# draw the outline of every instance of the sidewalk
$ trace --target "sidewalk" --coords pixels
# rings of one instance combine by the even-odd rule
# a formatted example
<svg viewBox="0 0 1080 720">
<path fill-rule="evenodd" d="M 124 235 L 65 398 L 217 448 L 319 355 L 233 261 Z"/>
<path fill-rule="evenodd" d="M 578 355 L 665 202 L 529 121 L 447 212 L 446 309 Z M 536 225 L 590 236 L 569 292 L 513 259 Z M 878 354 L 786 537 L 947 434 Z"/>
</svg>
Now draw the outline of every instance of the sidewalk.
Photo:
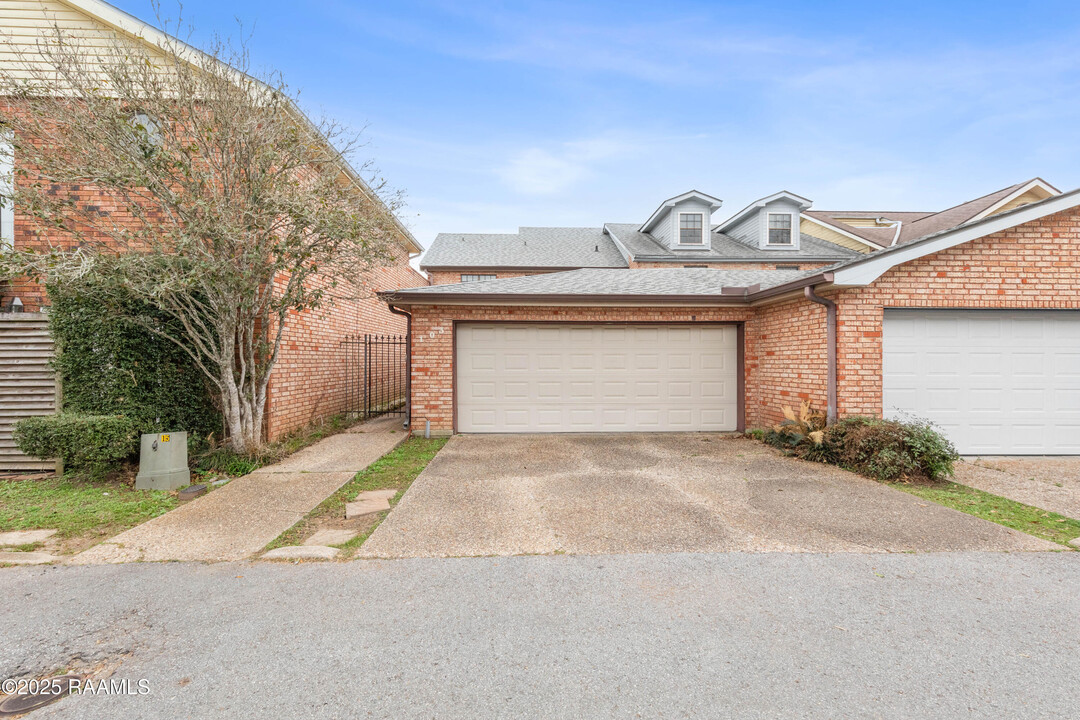
<svg viewBox="0 0 1080 720">
<path fill-rule="evenodd" d="M 68 564 L 89 564 L 146 561 L 227 561 L 244 559 L 257 552 L 298 521 L 360 471 L 392 449 L 406 437 L 399 418 L 375 419 L 328 438 L 294 454 L 277 464 L 262 468 L 156 518 L 120 534 L 71 558 Z"/>
</svg>

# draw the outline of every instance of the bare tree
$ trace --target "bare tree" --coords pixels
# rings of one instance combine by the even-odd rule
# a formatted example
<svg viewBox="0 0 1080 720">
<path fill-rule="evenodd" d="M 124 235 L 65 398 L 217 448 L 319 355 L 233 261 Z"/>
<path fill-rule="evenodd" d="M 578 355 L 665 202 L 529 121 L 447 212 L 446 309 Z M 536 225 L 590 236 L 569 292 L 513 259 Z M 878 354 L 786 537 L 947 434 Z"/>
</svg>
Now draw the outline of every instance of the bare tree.
<svg viewBox="0 0 1080 720">
<path fill-rule="evenodd" d="M 79 279 L 147 301 L 181 323 L 182 335 L 146 325 L 184 348 L 219 393 L 231 445 L 236 451 L 250 451 L 261 443 L 268 384 L 277 361 L 285 329 L 297 313 L 326 308 L 338 298 L 360 296 L 365 271 L 400 254 L 400 229 L 392 215 L 401 201 L 380 182 L 365 183 L 344 160 L 359 147 L 359 136 L 330 121 L 311 122 L 297 109 L 296 96 L 277 73 L 252 75 L 246 50 L 219 41 L 199 52 L 165 34 L 152 44 L 120 36 L 88 48 L 56 27 L 15 77 L 2 77 L 0 119 L 11 132 L 18 167 L 12 200 L 30 218 L 40 241 L 4 255 L 7 275 L 29 275 L 57 282 Z"/>
</svg>

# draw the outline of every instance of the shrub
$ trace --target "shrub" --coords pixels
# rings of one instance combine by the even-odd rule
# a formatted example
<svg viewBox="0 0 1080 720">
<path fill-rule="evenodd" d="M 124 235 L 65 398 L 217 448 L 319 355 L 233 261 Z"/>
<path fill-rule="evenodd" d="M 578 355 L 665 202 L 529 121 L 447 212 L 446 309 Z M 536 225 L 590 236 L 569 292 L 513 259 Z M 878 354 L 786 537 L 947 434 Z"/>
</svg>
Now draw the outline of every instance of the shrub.
<svg viewBox="0 0 1080 720">
<path fill-rule="evenodd" d="M 838 464 L 880 480 L 891 480 L 922 477 L 932 480 L 940 480 L 952 475 L 954 463 L 959 457 L 953 445 L 929 423 L 921 420 L 903 421 L 861 417 L 855 417 L 839 421 L 826 431 L 826 442 L 835 452 Z"/>
<path fill-rule="evenodd" d="M 135 421 L 124 416 L 92 415 L 73 413 L 63 413 L 55 415 L 26 418 L 15 424 L 14 437 L 18 448 L 28 455 L 45 459 L 59 457 L 67 467 L 89 470 L 94 473 L 101 473 L 117 463 L 133 455 L 138 447 L 139 434 Z"/>
<path fill-rule="evenodd" d="M 220 414 L 215 407 L 204 376 L 187 354 L 176 344 L 149 331 L 146 326 L 167 328 L 176 333 L 175 321 L 146 303 L 136 301 L 113 283 L 70 283 L 48 285 L 50 331 L 59 350 L 53 364 L 62 385 L 65 411 L 90 415 L 122 415 L 134 421 L 140 434 L 187 430 L 189 438 L 221 432 Z"/>
<path fill-rule="evenodd" d="M 809 430 L 808 406 L 804 405 L 804 411 L 794 421 L 789 407 L 784 410 L 788 420 L 765 433 L 765 441 L 804 459 L 835 464 L 881 481 L 920 478 L 940 480 L 952 475 L 954 463 L 959 457 L 954 447 L 931 423 L 921 420 L 902 421 L 863 417 L 854 417 L 841 420 L 819 432 Z"/>
<path fill-rule="evenodd" d="M 786 419 L 765 433 L 765 441 L 772 445 L 783 448 L 792 449 L 805 445 L 817 446 L 821 445 L 826 424 L 826 415 L 813 409 L 812 405 L 807 401 L 802 402 L 798 415 L 791 407 L 785 406 L 781 409 Z"/>
</svg>

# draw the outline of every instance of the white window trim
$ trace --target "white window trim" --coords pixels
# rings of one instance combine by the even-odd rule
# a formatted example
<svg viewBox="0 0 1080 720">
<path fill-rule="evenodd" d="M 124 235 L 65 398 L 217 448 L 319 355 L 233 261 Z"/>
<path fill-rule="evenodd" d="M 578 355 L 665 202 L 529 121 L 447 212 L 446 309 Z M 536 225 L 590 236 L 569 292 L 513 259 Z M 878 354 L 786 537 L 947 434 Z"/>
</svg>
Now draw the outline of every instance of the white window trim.
<svg viewBox="0 0 1080 720">
<path fill-rule="evenodd" d="M 677 213 L 675 232 L 676 231 L 677 245 L 686 247 L 701 248 L 707 247 L 706 238 L 706 233 L 708 229 L 705 217 L 705 213 L 700 211 L 681 211 Z M 686 243 L 682 242 L 681 229 L 681 220 L 684 215 L 698 215 L 701 219 L 701 241 L 696 243 Z"/>
<path fill-rule="evenodd" d="M 7 250 L 13 249 L 14 243 L 14 209 L 10 196 L 14 189 L 14 151 L 13 140 L 9 131 L 1 131 L 0 136 L 0 249 Z"/>
<path fill-rule="evenodd" d="M 483 282 L 497 279 L 497 275 L 492 273 L 463 273 L 459 275 L 459 282 Z M 473 279 L 466 280 L 467 277 Z"/>
<path fill-rule="evenodd" d="M 767 248 L 790 249 L 797 249 L 797 243 L 794 213 L 785 211 L 775 212 L 770 211 L 766 212 L 764 232 L 765 234 L 765 245 Z M 786 215 L 789 219 L 789 224 L 790 242 L 786 243 L 775 243 L 771 242 L 770 233 L 770 218 L 775 215 Z"/>
</svg>

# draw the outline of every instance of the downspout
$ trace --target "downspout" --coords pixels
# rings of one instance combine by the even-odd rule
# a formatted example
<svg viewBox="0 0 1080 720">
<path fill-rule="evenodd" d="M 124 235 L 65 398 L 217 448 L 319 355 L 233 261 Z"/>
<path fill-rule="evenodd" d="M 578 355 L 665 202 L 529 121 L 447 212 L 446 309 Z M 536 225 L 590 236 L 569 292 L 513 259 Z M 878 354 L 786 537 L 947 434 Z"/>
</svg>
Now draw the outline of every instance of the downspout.
<svg viewBox="0 0 1080 720">
<path fill-rule="evenodd" d="M 412 317 L 411 313 L 398 309 L 392 304 L 388 302 L 388 308 L 390 312 L 405 317 L 407 322 L 406 343 L 406 368 L 405 391 L 406 392 L 404 429 L 409 429 L 411 425 L 411 375 L 412 371 L 411 362 L 411 346 L 412 338 L 411 331 Z"/>
<path fill-rule="evenodd" d="M 828 368 L 827 389 L 827 423 L 831 425 L 837 421 L 837 311 L 835 301 L 816 295 L 813 286 L 805 286 L 804 291 L 805 298 L 815 303 L 825 306 L 827 313 L 827 364 Z"/>
<path fill-rule="evenodd" d="M 890 226 L 896 229 L 892 240 L 889 246 L 895 246 L 897 243 L 903 226 L 903 222 L 898 220 L 892 220 L 880 217 L 875 220 L 880 225 Z"/>
</svg>

